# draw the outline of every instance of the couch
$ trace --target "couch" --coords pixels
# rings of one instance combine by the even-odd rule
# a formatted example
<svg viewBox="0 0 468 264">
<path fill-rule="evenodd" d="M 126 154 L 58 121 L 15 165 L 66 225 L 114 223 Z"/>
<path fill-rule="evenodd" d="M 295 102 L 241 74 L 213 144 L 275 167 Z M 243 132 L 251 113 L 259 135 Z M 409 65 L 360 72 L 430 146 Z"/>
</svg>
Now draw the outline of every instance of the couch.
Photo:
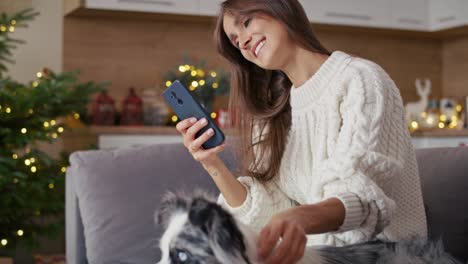
<svg viewBox="0 0 468 264">
<path fill-rule="evenodd" d="M 158 239 L 163 231 L 154 223 L 154 215 L 158 207 L 161 195 L 168 190 L 177 191 L 191 191 L 195 188 L 201 188 L 216 196 L 219 191 L 200 164 L 193 159 L 181 143 L 174 143 L 109 150 L 78 151 L 72 154 L 66 176 L 66 247 L 67 263 L 72 264 L 94 263 L 99 264 L 133 263 L 137 264 L 156 263 L 159 258 Z M 446 249 L 461 260 L 468 260 L 468 148 L 438 148 L 436 149 L 418 149 L 417 154 L 430 237 L 434 239 L 442 239 Z M 231 170 L 237 170 L 235 155 L 227 149 L 220 156 Z"/>
</svg>

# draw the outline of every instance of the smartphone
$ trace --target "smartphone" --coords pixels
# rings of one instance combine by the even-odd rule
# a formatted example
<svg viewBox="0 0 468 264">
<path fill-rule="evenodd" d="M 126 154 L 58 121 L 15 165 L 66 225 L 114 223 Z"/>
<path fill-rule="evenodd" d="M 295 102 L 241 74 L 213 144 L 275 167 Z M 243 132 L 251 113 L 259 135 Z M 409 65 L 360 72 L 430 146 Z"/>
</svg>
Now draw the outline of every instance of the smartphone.
<svg viewBox="0 0 468 264">
<path fill-rule="evenodd" d="M 210 128 L 212 128 L 215 134 L 205 142 L 202 146 L 204 149 L 208 149 L 213 148 L 223 143 L 225 139 L 225 135 L 221 130 L 206 112 L 202 105 L 195 99 L 190 91 L 178 80 L 175 80 L 163 93 L 163 97 L 168 104 L 176 114 L 181 121 L 187 118 L 194 117 L 198 120 L 205 118 L 209 123 L 197 132 L 196 137 L 198 137 Z"/>
</svg>

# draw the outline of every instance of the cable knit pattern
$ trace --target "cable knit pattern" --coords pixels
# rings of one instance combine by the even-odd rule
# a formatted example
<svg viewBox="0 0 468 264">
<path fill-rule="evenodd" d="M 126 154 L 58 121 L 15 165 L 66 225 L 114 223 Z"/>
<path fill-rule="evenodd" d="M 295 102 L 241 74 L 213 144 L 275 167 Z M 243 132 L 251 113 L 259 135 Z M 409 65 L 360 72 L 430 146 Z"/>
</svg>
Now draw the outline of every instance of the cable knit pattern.
<svg viewBox="0 0 468 264">
<path fill-rule="evenodd" d="M 221 194 L 218 202 L 229 210 L 243 222 L 258 229 L 264 226 L 275 213 L 299 204 L 307 204 L 316 203 L 331 197 L 336 197 L 342 201 L 346 209 L 345 221 L 338 231 L 308 236 L 308 245 L 334 245 L 339 246 L 361 242 L 376 238 L 391 240 L 405 239 L 416 235 L 427 237 L 427 228 L 416 159 L 404 118 L 404 111 L 400 93 L 392 80 L 382 68 L 373 62 L 360 58 L 353 57 L 343 52 L 335 51 L 322 65 L 312 77 L 299 87 L 292 87 L 290 97 L 292 112 L 292 123 L 278 177 L 265 184 L 247 176 L 237 178 L 248 189 L 248 196 L 244 204 L 236 208 L 229 207 Z"/>
</svg>

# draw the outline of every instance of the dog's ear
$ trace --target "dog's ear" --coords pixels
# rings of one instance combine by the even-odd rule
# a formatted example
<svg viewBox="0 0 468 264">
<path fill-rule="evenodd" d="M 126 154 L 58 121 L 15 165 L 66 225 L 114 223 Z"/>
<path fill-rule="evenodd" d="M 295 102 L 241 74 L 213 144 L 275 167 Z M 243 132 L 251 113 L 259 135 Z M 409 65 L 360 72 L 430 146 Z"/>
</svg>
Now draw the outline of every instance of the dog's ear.
<svg viewBox="0 0 468 264">
<path fill-rule="evenodd" d="M 177 211 L 188 211 L 190 203 L 187 198 L 180 194 L 176 194 L 172 192 L 168 192 L 162 197 L 159 209 L 156 213 L 155 217 L 157 225 L 161 225 L 166 229 L 172 215 Z"/>
<path fill-rule="evenodd" d="M 233 250 L 233 252 L 245 252 L 246 249 L 243 236 L 237 225 L 233 216 L 219 205 L 213 202 L 208 201 L 203 198 L 194 198 L 191 204 L 189 212 L 189 221 L 195 226 L 199 227 L 210 239 L 212 243 L 225 250 Z"/>
</svg>

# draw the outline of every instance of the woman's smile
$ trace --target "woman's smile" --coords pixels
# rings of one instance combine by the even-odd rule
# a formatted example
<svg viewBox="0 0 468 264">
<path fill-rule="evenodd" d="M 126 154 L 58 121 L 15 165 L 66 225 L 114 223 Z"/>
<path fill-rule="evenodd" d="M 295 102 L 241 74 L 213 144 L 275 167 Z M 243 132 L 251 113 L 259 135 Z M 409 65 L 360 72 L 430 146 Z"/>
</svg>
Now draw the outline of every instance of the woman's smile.
<svg viewBox="0 0 468 264">
<path fill-rule="evenodd" d="M 258 42 L 253 48 L 254 52 L 254 55 L 257 59 L 260 52 L 264 46 L 266 42 L 266 39 L 264 38 Z"/>
</svg>

